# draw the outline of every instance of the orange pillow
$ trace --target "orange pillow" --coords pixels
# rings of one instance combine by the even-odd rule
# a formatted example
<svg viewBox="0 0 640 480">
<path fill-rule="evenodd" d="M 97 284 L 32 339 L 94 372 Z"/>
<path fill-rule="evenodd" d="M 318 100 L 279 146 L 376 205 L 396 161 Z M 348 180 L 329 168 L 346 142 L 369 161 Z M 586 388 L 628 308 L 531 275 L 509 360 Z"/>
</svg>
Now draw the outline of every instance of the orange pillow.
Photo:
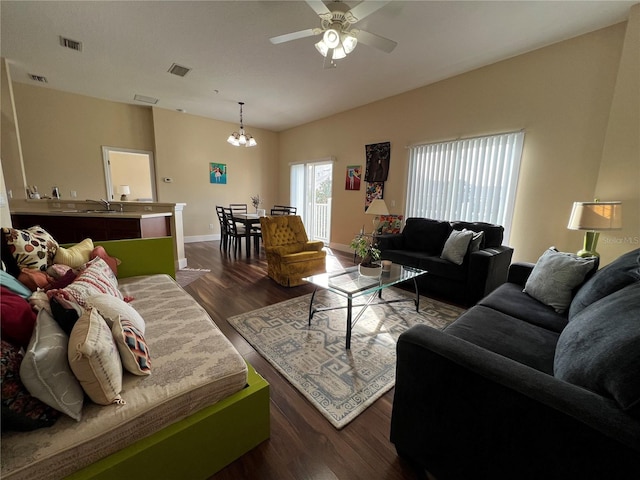
<svg viewBox="0 0 640 480">
<path fill-rule="evenodd" d="M 18 278 L 18 280 L 33 292 L 34 292 L 39 288 L 45 289 L 54 279 L 45 272 L 35 269 L 25 268 L 21 268 L 21 272 Z"/>
<path fill-rule="evenodd" d="M 110 256 L 102 246 L 96 246 L 92 251 L 90 255 L 90 259 L 92 260 L 97 257 L 99 257 L 103 259 L 111 269 L 117 277 L 117 266 L 122 262 L 118 259 Z"/>
</svg>

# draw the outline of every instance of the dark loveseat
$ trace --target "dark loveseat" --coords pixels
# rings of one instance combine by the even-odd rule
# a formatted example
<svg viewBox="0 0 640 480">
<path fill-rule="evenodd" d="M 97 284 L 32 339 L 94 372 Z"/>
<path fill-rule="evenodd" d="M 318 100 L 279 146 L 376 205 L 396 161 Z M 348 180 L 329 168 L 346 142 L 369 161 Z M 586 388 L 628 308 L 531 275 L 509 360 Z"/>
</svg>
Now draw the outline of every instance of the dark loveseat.
<svg viewBox="0 0 640 480">
<path fill-rule="evenodd" d="M 429 272 L 417 279 L 420 291 L 466 306 L 472 305 L 506 281 L 508 269 L 514 249 L 502 244 L 504 230 L 502 226 L 479 222 L 451 222 L 412 217 L 407 219 L 403 231 L 399 234 L 387 234 L 376 237 L 381 253 L 381 258 L 405 265 L 417 267 Z M 482 234 L 471 241 L 459 257 L 460 264 L 449 259 L 441 258 L 446 244 L 453 231 L 459 232 L 465 229 Z"/>
<path fill-rule="evenodd" d="M 513 264 L 508 281 L 442 331 L 423 326 L 413 327 L 400 336 L 397 345 L 397 375 L 390 436 L 400 456 L 415 462 L 441 480 L 462 479 L 640 479 L 640 252 L 639 248 L 622 256 L 596 273 L 582 285 L 572 298 L 566 313 L 560 313 L 523 292 L 536 272 L 532 265 Z M 550 290 L 559 290 L 562 279 L 552 272 L 541 272 Z"/>
</svg>

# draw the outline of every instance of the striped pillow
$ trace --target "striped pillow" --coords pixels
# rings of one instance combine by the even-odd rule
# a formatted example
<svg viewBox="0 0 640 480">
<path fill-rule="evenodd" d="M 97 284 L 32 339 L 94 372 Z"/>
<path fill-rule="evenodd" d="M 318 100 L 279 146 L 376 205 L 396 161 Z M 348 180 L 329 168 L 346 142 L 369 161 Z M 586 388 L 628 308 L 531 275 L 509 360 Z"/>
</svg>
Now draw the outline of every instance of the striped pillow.
<svg viewBox="0 0 640 480">
<path fill-rule="evenodd" d="M 108 294 L 123 300 L 123 295 L 118 289 L 118 282 L 116 277 L 111 269 L 106 262 L 98 257 L 85 264 L 85 268 L 70 285 L 61 290 L 71 295 L 79 305 L 86 308 L 86 301 L 88 297 L 97 294 Z M 56 291 L 52 289 L 50 295 Z"/>
</svg>

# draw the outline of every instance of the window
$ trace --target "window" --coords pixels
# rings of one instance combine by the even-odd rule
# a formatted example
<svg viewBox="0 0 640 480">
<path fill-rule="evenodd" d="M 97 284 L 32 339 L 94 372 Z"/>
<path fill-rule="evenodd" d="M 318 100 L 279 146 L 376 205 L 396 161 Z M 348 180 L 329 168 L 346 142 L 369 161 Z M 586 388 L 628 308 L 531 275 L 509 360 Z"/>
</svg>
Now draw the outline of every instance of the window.
<svg viewBox="0 0 640 480">
<path fill-rule="evenodd" d="M 524 136 L 524 131 L 415 146 L 410 147 L 410 153 L 407 190 L 406 217 L 422 217 L 445 220 L 478 221 L 503 225 L 505 229 L 505 243 L 508 241 L 514 206 L 516 189 Z"/>
<path fill-rule="evenodd" d="M 333 157 L 309 162 L 291 165 L 290 188 L 290 204 L 297 207 L 298 214 L 302 217 L 308 237 L 313 240 L 319 240 L 328 244 L 330 240 L 332 186 Z"/>
</svg>

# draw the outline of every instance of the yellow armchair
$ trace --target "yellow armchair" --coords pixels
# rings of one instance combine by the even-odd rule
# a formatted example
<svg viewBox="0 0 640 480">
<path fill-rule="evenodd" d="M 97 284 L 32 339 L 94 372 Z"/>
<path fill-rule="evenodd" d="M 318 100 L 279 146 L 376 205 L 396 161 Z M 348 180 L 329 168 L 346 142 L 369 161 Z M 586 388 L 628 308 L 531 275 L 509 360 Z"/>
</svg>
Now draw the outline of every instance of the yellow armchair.
<svg viewBox="0 0 640 480">
<path fill-rule="evenodd" d="M 268 276 L 283 286 L 291 287 L 303 284 L 302 278 L 307 276 L 326 272 L 326 252 L 322 241 L 309 241 L 301 217 L 294 215 L 285 216 L 269 216 L 260 218 L 263 243 L 267 259 L 267 270 Z"/>
</svg>

